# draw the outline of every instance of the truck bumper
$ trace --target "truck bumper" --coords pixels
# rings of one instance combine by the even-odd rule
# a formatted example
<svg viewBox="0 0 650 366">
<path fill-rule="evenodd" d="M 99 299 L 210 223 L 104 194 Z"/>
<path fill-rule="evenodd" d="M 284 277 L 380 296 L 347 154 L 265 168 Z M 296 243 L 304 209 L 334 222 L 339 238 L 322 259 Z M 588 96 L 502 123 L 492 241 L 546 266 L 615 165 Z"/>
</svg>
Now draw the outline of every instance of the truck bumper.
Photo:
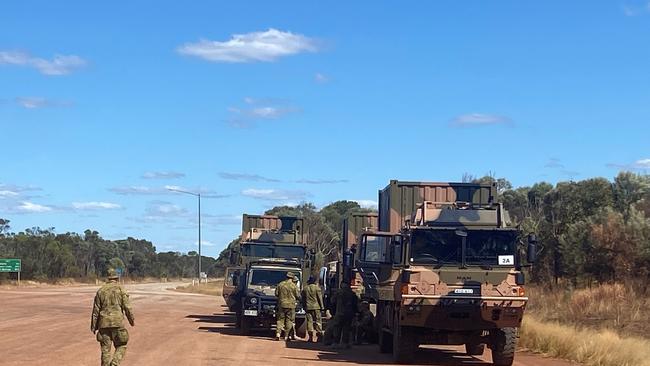
<svg viewBox="0 0 650 366">
<path fill-rule="evenodd" d="M 428 295 L 424 296 L 408 295 L 403 295 L 400 311 L 400 324 L 404 326 L 431 328 L 438 330 L 463 331 L 472 331 L 511 327 L 520 327 L 528 297 L 467 296 L 442 296 Z"/>
</svg>

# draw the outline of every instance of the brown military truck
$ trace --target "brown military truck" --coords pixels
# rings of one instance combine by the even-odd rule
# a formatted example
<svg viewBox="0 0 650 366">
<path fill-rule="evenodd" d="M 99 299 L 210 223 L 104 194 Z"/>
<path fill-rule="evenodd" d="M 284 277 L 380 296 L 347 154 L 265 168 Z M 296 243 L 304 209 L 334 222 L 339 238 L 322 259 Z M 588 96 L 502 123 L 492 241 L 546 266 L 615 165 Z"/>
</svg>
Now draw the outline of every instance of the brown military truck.
<svg viewBox="0 0 650 366">
<path fill-rule="evenodd" d="M 513 362 L 517 335 L 528 299 L 523 289 L 524 279 L 520 255 L 521 231 L 515 227 L 510 227 L 507 213 L 496 200 L 496 185 L 461 183 L 432 183 L 391 181 L 387 187 L 379 192 L 379 231 L 361 233 L 359 247 L 355 254 L 355 268 L 362 277 L 367 296 L 376 301 L 380 351 L 393 353 L 394 362 L 409 363 L 420 344 L 465 345 L 467 355 L 481 355 L 486 345 L 492 350 L 493 364 L 510 366 Z M 528 237 L 528 263 L 535 261 L 536 244 L 534 235 Z"/>
<path fill-rule="evenodd" d="M 357 212 L 351 214 L 343 219 L 343 227 L 342 238 L 339 244 L 339 253 L 341 260 L 329 262 L 327 265 L 321 268 L 319 280 L 324 294 L 324 301 L 327 309 L 333 312 L 333 305 L 330 300 L 333 296 L 333 292 L 339 288 L 342 281 L 346 281 L 351 284 L 351 288 L 355 293 L 360 294 L 364 291 L 361 278 L 357 272 L 353 270 L 353 253 L 358 245 L 357 241 L 363 231 L 376 231 L 378 228 L 378 213 Z"/>
<path fill-rule="evenodd" d="M 241 306 L 241 298 L 240 294 L 243 285 L 242 280 L 246 270 L 246 265 L 254 261 L 271 258 L 278 259 L 293 259 L 302 261 L 306 263 L 307 256 L 305 236 L 303 229 L 303 219 L 297 217 L 243 214 L 242 223 L 242 233 L 237 247 L 231 249 L 229 257 L 229 264 L 226 270 L 222 294 L 227 305 L 231 311 L 238 311 Z"/>
</svg>

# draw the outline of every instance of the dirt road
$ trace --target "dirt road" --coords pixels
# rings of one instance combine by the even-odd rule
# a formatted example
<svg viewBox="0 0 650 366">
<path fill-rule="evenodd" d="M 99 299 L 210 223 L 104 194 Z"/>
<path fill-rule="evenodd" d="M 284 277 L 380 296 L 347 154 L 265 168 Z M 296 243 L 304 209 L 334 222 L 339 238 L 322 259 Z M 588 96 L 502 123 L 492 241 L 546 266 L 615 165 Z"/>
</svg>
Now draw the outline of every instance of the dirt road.
<svg viewBox="0 0 650 366">
<path fill-rule="evenodd" d="M 321 346 L 299 341 L 286 344 L 272 340 L 273 333 L 261 332 L 249 337 L 240 336 L 233 325 L 234 317 L 227 312 L 220 297 L 182 293 L 166 290 L 179 284 L 168 283 L 128 285 L 136 318 L 136 326 L 129 329 L 131 336 L 124 365 L 152 366 L 163 365 L 187 366 L 204 365 L 324 365 L 356 364 L 379 365 L 390 364 L 390 358 L 377 352 L 376 346 L 366 345 L 342 351 L 332 351 Z M 99 347 L 89 328 L 91 308 L 96 286 L 39 289 L 0 290 L 0 366 L 77 365 L 99 365 Z M 447 348 L 442 350 L 426 348 L 419 352 L 418 363 L 428 365 L 489 365 L 489 356 L 481 359 L 463 355 L 458 348 Z M 563 366 L 569 363 L 519 353 L 514 364 L 521 366 Z"/>
</svg>

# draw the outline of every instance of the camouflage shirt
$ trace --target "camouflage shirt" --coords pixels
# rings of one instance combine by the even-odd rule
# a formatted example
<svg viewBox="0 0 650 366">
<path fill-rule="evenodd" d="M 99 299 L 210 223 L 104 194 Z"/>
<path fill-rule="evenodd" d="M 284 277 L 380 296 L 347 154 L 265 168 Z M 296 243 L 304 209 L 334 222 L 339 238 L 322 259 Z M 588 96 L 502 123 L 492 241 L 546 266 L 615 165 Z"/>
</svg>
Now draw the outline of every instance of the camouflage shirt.
<svg viewBox="0 0 650 366">
<path fill-rule="evenodd" d="M 119 328 L 123 327 L 123 317 L 126 316 L 130 324 L 134 325 L 134 317 L 129 302 L 129 297 L 125 290 L 116 282 L 109 282 L 103 286 L 98 290 L 94 299 L 93 310 L 91 318 L 91 329 L 93 331 L 104 328 Z"/>
<path fill-rule="evenodd" d="M 305 306 L 305 310 L 323 310 L 323 305 L 322 292 L 320 288 L 317 284 L 313 283 L 308 285 L 303 291 L 303 299 Z"/>
<path fill-rule="evenodd" d="M 278 307 L 283 308 L 295 308 L 297 300 L 300 298 L 299 290 L 296 284 L 290 279 L 280 282 L 276 288 L 275 293 L 278 299 Z"/>
</svg>

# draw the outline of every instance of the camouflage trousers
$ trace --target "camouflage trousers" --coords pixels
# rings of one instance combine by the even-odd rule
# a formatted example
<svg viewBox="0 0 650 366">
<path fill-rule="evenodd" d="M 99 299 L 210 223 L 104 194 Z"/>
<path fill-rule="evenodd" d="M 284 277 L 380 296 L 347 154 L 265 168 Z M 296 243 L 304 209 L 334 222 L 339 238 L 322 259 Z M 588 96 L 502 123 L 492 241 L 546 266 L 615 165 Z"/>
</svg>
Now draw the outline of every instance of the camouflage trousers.
<svg viewBox="0 0 650 366">
<path fill-rule="evenodd" d="M 321 310 L 307 310 L 306 313 L 307 331 L 310 332 L 315 331 L 319 334 L 322 334 L 322 321 Z"/>
<path fill-rule="evenodd" d="M 295 308 L 278 308 L 276 315 L 277 320 L 276 323 L 276 336 L 279 337 L 281 336 L 283 329 L 285 332 L 285 337 L 288 337 L 290 329 L 293 329 L 293 324 L 295 317 Z"/>
<path fill-rule="evenodd" d="M 128 331 L 124 328 L 102 328 L 97 331 L 97 340 L 100 344 L 101 352 L 101 366 L 119 366 L 125 355 L 129 338 Z M 111 345 L 115 346 L 115 352 L 111 355 Z"/>
</svg>

